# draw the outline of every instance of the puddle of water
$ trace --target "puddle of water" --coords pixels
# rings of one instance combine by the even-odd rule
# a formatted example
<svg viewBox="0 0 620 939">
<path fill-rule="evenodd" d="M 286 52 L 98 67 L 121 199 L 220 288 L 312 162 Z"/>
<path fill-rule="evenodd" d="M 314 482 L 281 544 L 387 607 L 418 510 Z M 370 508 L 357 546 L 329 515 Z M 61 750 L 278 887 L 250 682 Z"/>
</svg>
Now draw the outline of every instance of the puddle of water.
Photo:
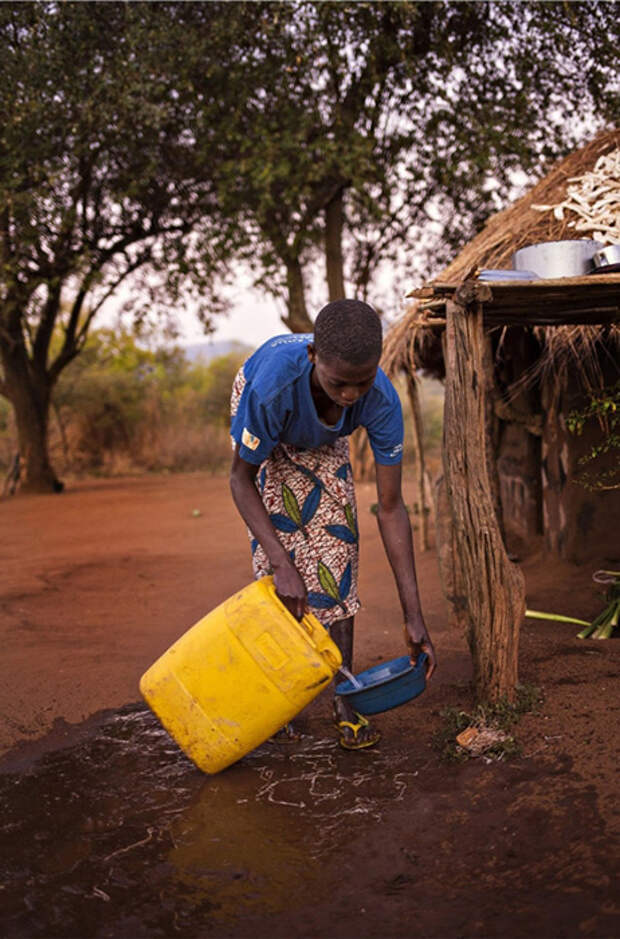
<svg viewBox="0 0 620 939">
<path fill-rule="evenodd" d="M 82 744 L 47 755 L 25 773 L 0 776 L 0 798 L 4 807 L 0 824 L 0 914 L 6 939 L 50 937 L 168 936 L 233 922 L 250 913 L 276 913 L 322 889 L 322 863 L 368 823 L 380 821 L 384 806 L 410 795 L 416 774 L 404 757 L 387 759 L 379 750 L 353 756 L 340 750 L 335 739 L 306 738 L 297 746 L 265 744 L 220 775 L 204 776 L 186 759 L 147 708 L 134 705 L 109 718 Z"/>
</svg>

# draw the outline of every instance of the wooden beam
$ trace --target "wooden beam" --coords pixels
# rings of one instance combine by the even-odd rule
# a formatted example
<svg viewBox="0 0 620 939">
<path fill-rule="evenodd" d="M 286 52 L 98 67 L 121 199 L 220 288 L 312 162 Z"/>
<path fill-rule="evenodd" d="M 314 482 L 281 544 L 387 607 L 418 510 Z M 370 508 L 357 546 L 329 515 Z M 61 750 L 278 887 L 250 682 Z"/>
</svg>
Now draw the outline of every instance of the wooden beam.
<svg viewBox="0 0 620 939">
<path fill-rule="evenodd" d="M 467 303 L 473 296 L 484 303 L 484 323 L 488 326 L 519 325 L 528 326 L 589 325 L 612 325 L 620 322 L 620 273 L 576 278 L 566 278 L 525 282 L 503 281 L 489 282 L 473 279 L 457 283 L 434 283 L 414 292 L 416 296 L 424 298 L 421 309 L 439 310 L 451 299 Z"/>
</svg>

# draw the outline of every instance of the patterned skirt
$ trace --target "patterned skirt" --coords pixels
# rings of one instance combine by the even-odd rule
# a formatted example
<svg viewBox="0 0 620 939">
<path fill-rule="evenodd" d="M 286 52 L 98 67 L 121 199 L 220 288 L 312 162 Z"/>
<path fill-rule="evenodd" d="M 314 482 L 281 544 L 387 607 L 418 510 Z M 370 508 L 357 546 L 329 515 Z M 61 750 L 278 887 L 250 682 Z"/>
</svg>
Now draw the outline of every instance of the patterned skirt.
<svg viewBox="0 0 620 939">
<path fill-rule="evenodd" d="M 359 610 L 360 603 L 357 591 L 358 571 L 358 529 L 354 486 L 349 458 L 348 438 L 344 437 L 333 443 L 310 449 L 280 443 L 259 467 L 256 484 L 264 505 L 281 542 L 289 553 L 306 586 L 310 611 L 326 626 L 338 620 L 352 616 Z M 268 557 L 249 530 L 254 574 L 258 578 L 272 573 Z M 231 415 L 236 413 L 245 382 L 242 368 L 235 377 L 231 400 Z"/>
</svg>

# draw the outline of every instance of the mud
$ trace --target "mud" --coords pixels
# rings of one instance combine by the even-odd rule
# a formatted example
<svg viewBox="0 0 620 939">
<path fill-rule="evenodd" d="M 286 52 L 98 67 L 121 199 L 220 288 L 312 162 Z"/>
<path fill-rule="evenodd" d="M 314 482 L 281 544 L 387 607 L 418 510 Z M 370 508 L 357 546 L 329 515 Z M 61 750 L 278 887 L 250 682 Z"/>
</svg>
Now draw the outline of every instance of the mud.
<svg viewBox="0 0 620 939">
<path fill-rule="evenodd" d="M 388 758 L 378 750 L 356 763 L 348 760 L 333 738 L 319 740 L 306 734 L 298 744 L 265 744 L 224 773 L 207 778 L 186 759 L 144 705 L 134 705 L 109 716 L 86 740 L 40 758 L 27 772 L 0 775 L 0 796 L 3 807 L 0 840 L 2 879 L 0 909 L 6 937 L 165 936 L 182 932 L 200 936 L 223 927 L 242 930 L 247 917 L 279 914 L 302 904 L 309 893 L 322 895 L 322 862 L 347 849 L 365 824 L 379 824 L 388 805 L 410 799 L 418 772 L 406 756 Z"/>
<path fill-rule="evenodd" d="M 246 533 L 231 504 L 226 480 L 199 476 L 80 482 L 61 496 L 24 497 L 0 504 L 0 566 L 5 577 L 0 597 L 0 871 L 0 919 L 6 939 L 120 939 L 173 936 L 255 939 L 283 937 L 471 939 L 615 939 L 619 936 L 617 742 L 620 735 L 620 642 L 576 641 L 576 627 L 526 622 L 521 636 L 520 677 L 541 689 L 542 704 L 517 727 L 521 756 L 509 762 L 442 763 L 432 745 L 444 708 L 471 709 L 471 664 L 464 638 L 450 627 L 433 551 L 416 553 L 422 605 L 437 647 L 440 667 L 423 696 L 372 720 L 384 735 L 378 748 L 358 753 L 341 752 L 330 718 L 330 694 L 323 694 L 300 716 L 301 744 L 266 744 L 220 775 L 207 778 L 186 759 L 137 698 L 139 676 L 188 626 L 251 579 Z M 377 498 L 372 486 L 360 486 L 362 611 L 356 619 L 355 671 L 404 653 L 397 596 L 370 507 Z M 522 561 L 529 607 L 591 617 L 600 606 L 591 570 L 620 563 L 602 558 L 589 569 L 554 562 L 535 551 Z"/>
<path fill-rule="evenodd" d="M 503 765 L 481 761 L 462 766 L 439 764 L 428 748 L 404 749 L 395 743 L 358 754 L 344 753 L 333 738 L 318 737 L 318 716 L 302 722 L 306 732 L 298 744 L 265 744 L 218 776 L 206 777 L 187 760 L 144 705 L 135 704 L 103 717 L 97 726 L 81 730 L 77 743 L 39 757 L 28 769 L 0 774 L 0 798 L 3 808 L 0 830 L 0 914 L 6 939 L 196 936 L 233 937 L 291 936 L 415 936 L 614 937 L 620 924 L 609 832 L 599 812 L 595 788 L 581 780 L 568 759 L 552 752 Z"/>
</svg>

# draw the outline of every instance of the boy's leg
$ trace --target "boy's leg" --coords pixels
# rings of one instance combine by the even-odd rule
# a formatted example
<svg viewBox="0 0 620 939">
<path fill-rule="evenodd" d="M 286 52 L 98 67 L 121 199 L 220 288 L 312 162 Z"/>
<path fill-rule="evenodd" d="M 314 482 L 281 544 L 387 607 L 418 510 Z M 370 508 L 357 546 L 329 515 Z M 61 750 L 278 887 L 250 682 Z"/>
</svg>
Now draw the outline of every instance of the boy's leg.
<svg viewBox="0 0 620 939">
<path fill-rule="evenodd" d="M 346 699 L 335 694 L 333 707 L 335 720 L 339 725 L 342 745 L 349 749 L 365 748 L 373 745 L 379 741 L 380 733 L 365 722 L 362 723 L 359 717 Z M 340 650 L 344 666 L 351 671 L 352 665 L 354 622 L 354 616 L 331 623 L 329 628 L 330 636 Z M 361 723 L 363 724 L 356 731 L 355 726 Z M 354 725 L 353 727 L 347 726 L 347 723 Z"/>
</svg>

